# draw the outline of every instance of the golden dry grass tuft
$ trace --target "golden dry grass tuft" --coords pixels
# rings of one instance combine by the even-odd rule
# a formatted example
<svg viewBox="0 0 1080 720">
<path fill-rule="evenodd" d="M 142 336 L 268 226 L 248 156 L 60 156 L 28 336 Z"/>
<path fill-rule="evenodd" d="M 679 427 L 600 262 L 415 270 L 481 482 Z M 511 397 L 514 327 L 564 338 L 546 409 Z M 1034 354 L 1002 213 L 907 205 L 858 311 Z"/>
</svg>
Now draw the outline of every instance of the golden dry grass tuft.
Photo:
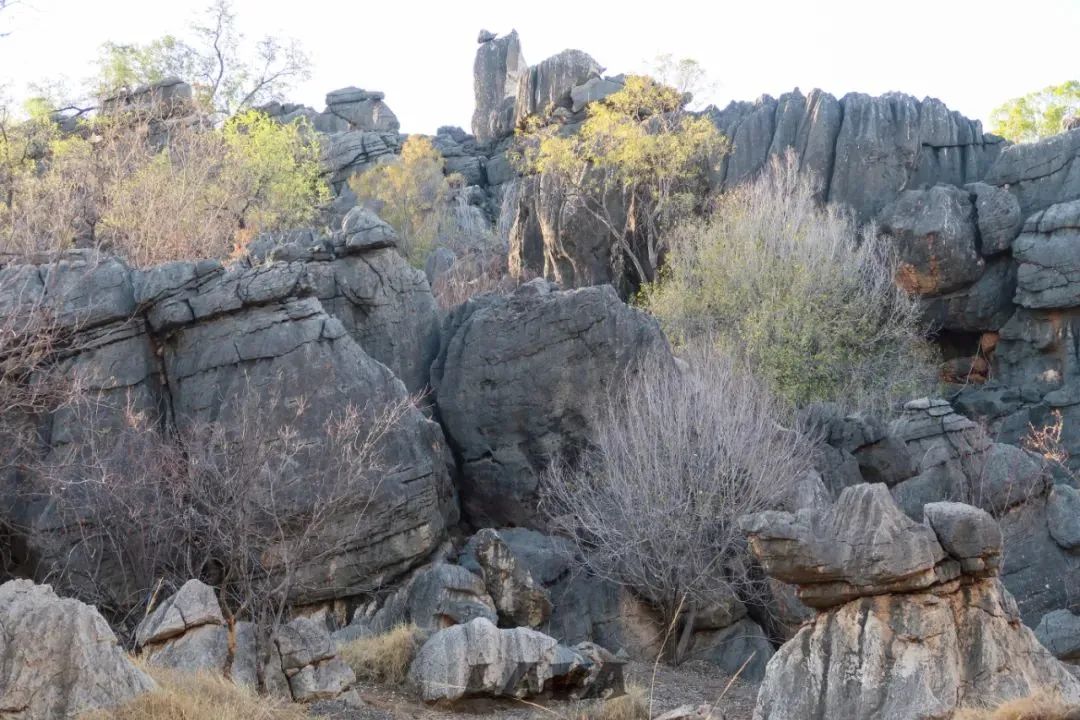
<svg viewBox="0 0 1080 720">
<path fill-rule="evenodd" d="M 975 710 L 970 709 L 962 711 L 956 715 L 955 720 L 1080 720 L 1080 706 L 1066 704 L 1059 695 L 1051 691 L 1040 691 L 1029 696 L 1008 701 L 993 709 Z"/>
<path fill-rule="evenodd" d="M 410 664 L 420 646 L 420 634 L 416 625 L 399 625 L 385 633 L 356 639 L 345 644 L 339 650 L 340 657 L 351 667 L 358 678 L 394 685 L 401 684 L 405 680 Z"/>
<path fill-rule="evenodd" d="M 628 684 L 624 695 L 601 701 L 588 711 L 582 714 L 583 720 L 649 720 L 649 706 L 647 690 L 639 685 Z"/>
<path fill-rule="evenodd" d="M 142 665 L 143 669 L 150 674 L 159 685 L 158 689 L 143 695 L 120 707 L 107 711 L 100 711 L 83 716 L 82 720 L 199 720 L 211 718 L 215 720 L 309 720 L 310 716 L 304 707 L 288 701 L 258 695 L 255 691 L 244 688 L 219 675 L 211 673 L 185 673 Z"/>
</svg>

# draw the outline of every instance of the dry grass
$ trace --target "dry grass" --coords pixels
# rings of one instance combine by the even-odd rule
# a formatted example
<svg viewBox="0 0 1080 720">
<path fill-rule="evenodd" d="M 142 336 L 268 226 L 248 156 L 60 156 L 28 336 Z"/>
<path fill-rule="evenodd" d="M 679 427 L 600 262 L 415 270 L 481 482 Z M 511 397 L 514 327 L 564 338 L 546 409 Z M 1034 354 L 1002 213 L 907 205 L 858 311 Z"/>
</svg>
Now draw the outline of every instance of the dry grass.
<svg viewBox="0 0 1080 720">
<path fill-rule="evenodd" d="M 219 675 L 208 673 L 185 673 L 141 665 L 158 682 L 158 689 L 140 696 L 122 707 L 107 711 L 100 711 L 83 716 L 82 720 L 203 720 L 211 718 L 215 720 L 309 720 L 310 716 L 304 707 L 291 702 L 258 695 L 253 691 L 239 686 Z"/>
<path fill-rule="evenodd" d="M 649 720 L 649 702 L 646 688 L 637 685 L 631 684 L 626 686 L 626 694 L 603 700 L 589 711 L 582 715 L 582 720 Z"/>
<path fill-rule="evenodd" d="M 405 680 L 410 664 L 420 645 L 419 630 L 414 624 L 398 626 L 383 634 L 359 638 L 340 647 L 339 655 L 353 670 L 358 678 L 394 685 L 401 684 Z"/>
<path fill-rule="evenodd" d="M 994 709 L 972 710 L 964 710 L 956 715 L 955 720 L 1080 720 L 1080 706 L 1067 704 L 1058 694 L 1051 691 L 1041 691 L 1029 696 L 1008 701 Z"/>
</svg>

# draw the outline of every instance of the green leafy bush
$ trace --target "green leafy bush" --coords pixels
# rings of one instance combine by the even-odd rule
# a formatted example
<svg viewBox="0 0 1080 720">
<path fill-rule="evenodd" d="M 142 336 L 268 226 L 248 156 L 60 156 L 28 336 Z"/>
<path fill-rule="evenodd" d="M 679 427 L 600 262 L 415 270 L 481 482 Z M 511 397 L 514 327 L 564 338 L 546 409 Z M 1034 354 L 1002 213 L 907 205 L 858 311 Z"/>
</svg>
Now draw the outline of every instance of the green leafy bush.
<svg viewBox="0 0 1080 720">
<path fill-rule="evenodd" d="M 934 381 L 935 371 L 929 346 L 921 336 L 919 303 L 895 285 L 895 259 L 886 240 L 878 238 L 873 228 L 860 229 L 850 214 L 836 207 L 820 207 L 814 200 L 809 179 L 796 171 L 793 158 L 777 161 L 761 179 L 723 195 L 707 220 L 678 227 L 669 237 L 670 253 L 660 280 L 644 288 L 639 299 L 660 321 L 676 345 L 706 338 L 724 351 L 743 357 L 755 373 L 765 378 L 776 393 L 798 407 L 823 399 L 868 409 L 888 406 L 893 399 L 914 394 Z"/>
</svg>

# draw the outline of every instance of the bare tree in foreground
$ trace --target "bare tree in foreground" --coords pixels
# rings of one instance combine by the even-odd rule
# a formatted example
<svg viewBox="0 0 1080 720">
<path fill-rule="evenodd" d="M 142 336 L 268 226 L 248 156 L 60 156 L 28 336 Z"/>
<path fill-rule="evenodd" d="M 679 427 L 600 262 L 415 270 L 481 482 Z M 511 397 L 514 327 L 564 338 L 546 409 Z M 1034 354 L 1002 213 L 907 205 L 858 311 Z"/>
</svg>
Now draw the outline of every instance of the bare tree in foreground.
<svg viewBox="0 0 1080 720">
<path fill-rule="evenodd" d="M 797 477 L 810 468 L 812 446 L 795 432 L 783 429 L 778 423 L 785 415 L 761 383 L 722 357 L 700 351 L 692 357 L 690 368 L 682 371 L 652 360 L 604 409 L 596 426 L 595 445 L 577 468 L 555 463 L 542 484 L 543 505 L 553 519 L 554 529 L 574 539 L 585 570 L 632 590 L 659 609 L 668 628 L 681 619 L 683 640 L 670 650 L 671 658 L 680 661 L 698 613 L 736 597 L 753 602 L 756 592 L 745 558 L 745 543 L 737 521 L 741 515 L 777 506 L 784 499 Z"/>
<path fill-rule="evenodd" d="M 132 409 L 123 414 L 123 428 L 97 434 L 65 456 L 40 469 L 40 492 L 48 497 L 67 535 L 36 538 L 42 544 L 53 542 L 51 557 L 63 556 L 67 562 L 56 564 L 50 582 L 72 588 L 81 598 L 106 609 L 122 627 L 133 628 L 158 584 L 173 590 L 190 578 L 199 578 L 217 587 L 227 618 L 255 620 L 264 630 L 276 627 L 297 595 L 315 581 L 322 590 L 333 580 L 316 571 L 347 551 L 363 529 L 367 510 L 378 495 L 383 477 L 394 470 L 379 457 L 382 442 L 412 407 L 408 400 L 375 408 L 344 407 L 328 417 L 315 434 L 298 431 L 306 409 L 302 401 L 288 403 L 295 413 L 295 424 L 267 427 L 275 399 L 254 388 L 244 394 L 229 422 L 186 424 L 174 437 L 154 419 Z"/>
</svg>

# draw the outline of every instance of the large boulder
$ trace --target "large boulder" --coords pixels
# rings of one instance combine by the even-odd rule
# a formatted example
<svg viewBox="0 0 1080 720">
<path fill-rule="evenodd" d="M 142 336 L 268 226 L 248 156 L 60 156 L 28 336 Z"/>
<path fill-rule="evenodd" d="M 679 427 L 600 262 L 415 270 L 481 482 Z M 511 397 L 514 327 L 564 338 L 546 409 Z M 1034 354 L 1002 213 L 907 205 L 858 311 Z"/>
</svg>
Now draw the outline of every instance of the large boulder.
<svg viewBox="0 0 1080 720">
<path fill-rule="evenodd" d="M 897 279 L 907 291 L 926 296 L 938 295 L 956 290 L 978 279 L 984 271 L 985 263 L 978 250 L 974 205 L 968 192 L 952 186 L 938 185 L 926 190 L 907 190 L 883 209 L 878 217 L 881 230 L 892 237 L 901 262 Z"/>
<path fill-rule="evenodd" d="M 1020 624 L 1013 600 L 996 579 L 986 579 L 945 594 L 932 591 L 861 598 L 821 614 L 779 650 L 770 663 L 758 696 L 754 720 L 804 720 L 808 718 L 879 718 L 883 720 L 917 720 L 952 717 L 959 708 L 982 708 L 989 699 L 995 702 L 1026 696 L 1047 686 L 1057 689 L 1068 702 L 1080 702 L 1080 682 L 1041 645 L 1030 630 Z"/>
<path fill-rule="evenodd" d="M 423 630 L 434 631 L 456 624 L 463 624 L 480 617 L 496 621 L 496 609 L 482 578 L 461 566 L 443 563 L 423 567 L 413 574 L 409 581 L 391 595 L 366 625 L 370 633 L 384 633 L 399 625 L 412 624 Z"/>
<path fill-rule="evenodd" d="M 845 578 L 847 593 L 823 609 L 774 655 L 769 663 L 754 714 L 755 720 L 794 720 L 798 718 L 878 718 L 898 720 L 953 717 L 958 710 L 1028 695 L 1045 686 L 1055 687 L 1069 702 L 1080 702 L 1080 682 L 1058 662 L 1021 623 L 1018 606 L 996 577 L 1004 536 L 988 512 L 956 503 L 927 504 L 924 525 L 911 521 L 898 509 L 884 485 L 849 487 L 829 510 L 803 511 L 797 516 L 780 513 L 760 513 L 744 519 L 752 551 L 770 577 L 797 582 L 804 601 L 820 576 Z M 873 575 L 876 582 L 856 584 L 851 579 Z"/>
<path fill-rule="evenodd" d="M 279 262 L 227 269 L 206 261 L 170 263 L 141 274 L 136 283 L 136 297 L 152 329 L 163 341 L 162 367 L 171 398 L 172 417 L 181 428 L 213 421 L 236 431 L 242 413 L 257 412 L 262 433 L 289 426 L 297 441 L 307 440 L 310 453 L 324 441 L 327 424 L 342 408 L 356 407 L 366 428 L 378 421 L 380 408 L 407 404 L 408 391 L 388 367 L 367 353 L 349 333 L 345 323 L 329 314 L 317 297 L 331 278 L 345 299 L 353 296 L 341 286 L 357 280 L 359 268 L 350 264 Z M 356 493 L 374 493 L 361 524 L 351 517 L 325 523 L 319 559 L 294 568 L 296 602 L 311 602 L 373 590 L 416 564 L 440 543 L 446 528 L 456 520 L 456 509 L 439 427 L 416 408 L 405 408 L 396 422 L 379 436 L 376 458 L 391 470 L 374 488 L 356 487 Z M 277 497 L 283 516 L 305 512 L 318 495 Z M 403 322 L 414 322 L 400 306 L 387 312 Z M 393 284 L 370 283 L 393 299 Z M 415 282 L 426 288 L 422 273 L 414 273 Z M 302 450 L 295 462 L 306 463 Z"/>
<path fill-rule="evenodd" d="M 367 91 L 353 86 L 329 92 L 326 97 L 327 113 L 342 119 L 348 124 L 349 129 L 366 131 L 387 132 L 397 132 L 401 126 L 396 116 L 384 102 L 385 94 L 377 91 Z"/>
<path fill-rule="evenodd" d="M 94 608 L 72 599 L 60 599 L 48 585 L 37 585 L 27 580 L 14 580 L 0 586 L 0 686 L 0 716 L 28 720 L 71 720 L 93 711 L 114 708 L 156 688 L 153 680 L 130 662 L 106 622 Z"/>
<path fill-rule="evenodd" d="M 500 629 L 487 619 L 476 619 L 469 623 L 448 628 L 433 635 L 418 652 L 410 667 L 408 677 L 410 683 L 425 701 L 451 700 L 478 695 L 519 698 L 534 696 L 557 685 L 559 689 L 576 697 L 590 697 L 608 693 L 621 694 L 623 690 L 621 663 L 608 653 L 590 643 L 573 649 L 560 645 L 553 638 L 526 628 Z"/>
<path fill-rule="evenodd" d="M 1024 224 L 1019 203 L 1015 197 L 1005 189 L 980 182 L 967 185 L 966 189 L 974 195 L 981 254 L 988 257 L 1009 250 Z"/>
<path fill-rule="evenodd" d="M 985 177 L 985 183 L 1006 189 L 1018 199 L 1022 217 L 1028 217 L 1055 204 L 1080 199 L 1080 163 L 1076 162 L 1080 154 L 1080 130 L 1071 130 L 1036 142 L 1011 145 L 1003 149 Z"/>
<path fill-rule="evenodd" d="M 1065 609 L 1061 609 L 1045 614 L 1034 631 L 1040 643 L 1056 657 L 1062 660 L 1075 662 L 1080 659 L 1080 615 Z"/>
<path fill-rule="evenodd" d="M 337 656 L 337 647 L 324 624 L 319 619 L 301 616 L 293 619 L 278 630 L 274 640 L 276 651 L 273 656 L 274 666 L 266 669 L 267 674 L 273 673 L 279 678 L 284 675 L 293 700 L 306 703 L 335 698 L 347 692 L 356 679 L 351 668 Z"/>
<path fill-rule="evenodd" d="M 462 505 L 471 522 L 478 526 L 537 525 L 536 507 L 539 476 L 556 456 L 568 458 L 588 443 L 597 414 L 638 363 L 651 356 L 670 363 L 670 350 L 656 322 L 624 304 L 609 285 L 562 292 L 541 279 L 525 285 L 509 296 L 483 295 L 455 308 L 444 321 L 440 351 L 432 367 L 432 384 L 446 434 L 460 461 Z"/>
</svg>

